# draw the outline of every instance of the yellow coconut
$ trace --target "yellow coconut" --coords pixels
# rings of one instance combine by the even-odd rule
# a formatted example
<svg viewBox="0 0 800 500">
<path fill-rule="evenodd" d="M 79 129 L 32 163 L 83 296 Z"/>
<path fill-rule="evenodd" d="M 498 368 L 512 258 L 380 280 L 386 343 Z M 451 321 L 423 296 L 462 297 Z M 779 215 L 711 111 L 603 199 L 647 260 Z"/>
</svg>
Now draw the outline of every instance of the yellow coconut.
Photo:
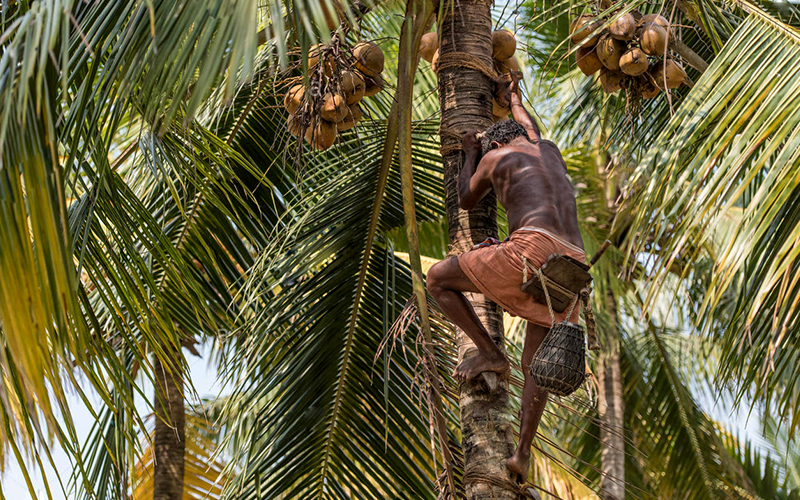
<svg viewBox="0 0 800 500">
<path fill-rule="evenodd" d="M 284 98 L 284 108 L 291 114 L 295 114 L 302 104 L 305 92 L 305 87 L 301 83 L 290 88 Z"/>
<path fill-rule="evenodd" d="M 492 33 L 492 55 L 495 60 L 505 60 L 513 56 L 516 50 L 516 40 L 513 33 L 507 30 L 497 30 Z"/>
<path fill-rule="evenodd" d="M 640 21 L 640 25 L 645 25 L 650 23 L 654 23 L 660 26 L 666 30 L 669 30 L 670 27 L 669 22 L 666 18 L 658 14 L 647 14 L 642 17 Z"/>
<path fill-rule="evenodd" d="M 437 49 L 434 53 L 432 57 L 431 64 L 431 69 L 435 72 L 437 71 L 437 67 L 440 53 L 438 49 Z"/>
<path fill-rule="evenodd" d="M 338 133 L 336 124 L 325 120 L 319 120 L 317 124 L 313 127 L 308 128 L 305 134 L 305 138 L 309 143 L 313 147 L 320 150 L 325 150 L 331 147 L 335 141 Z"/>
<path fill-rule="evenodd" d="M 372 42 L 360 42 L 353 48 L 353 54 L 356 60 L 355 65 L 358 70 L 362 72 L 365 76 L 372 77 L 379 75 L 384 69 L 385 58 L 383 53 L 379 46 Z"/>
<path fill-rule="evenodd" d="M 619 64 L 621 56 L 625 52 L 626 46 L 622 41 L 613 38 L 606 33 L 597 44 L 596 49 L 597 55 L 604 66 L 609 69 L 616 71 L 620 68 Z"/>
<path fill-rule="evenodd" d="M 355 104 L 363 98 L 366 88 L 366 84 L 363 77 L 357 71 L 344 70 L 341 75 L 341 91 L 345 97 L 347 105 Z"/>
<path fill-rule="evenodd" d="M 603 65 L 598 56 L 594 47 L 579 47 L 575 55 L 576 57 L 576 62 L 583 74 L 588 76 L 594 74 L 603 67 Z"/>
<path fill-rule="evenodd" d="M 384 88 L 385 84 L 384 80 L 380 74 L 376 76 L 371 78 L 365 78 L 366 87 L 364 97 L 373 96 L 380 92 Z"/>
<path fill-rule="evenodd" d="M 340 122 L 336 124 L 337 128 L 339 132 L 345 131 L 353 128 L 363 116 L 363 112 L 360 108 L 358 104 L 353 105 L 349 106 L 348 112 L 344 119 Z"/>
<path fill-rule="evenodd" d="M 622 89 L 622 84 L 625 78 L 624 74 L 613 71 L 606 68 L 602 68 L 600 74 L 600 80 L 603 90 L 607 93 L 612 93 Z"/>
<path fill-rule="evenodd" d="M 302 126 L 302 121 L 300 117 L 296 115 L 290 115 L 287 119 L 287 128 L 290 133 L 296 137 L 300 137 L 303 133 Z"/>
<path fill-rule="evenodd" d="M 593 14 L 583 14 L 572 21 L 570 28 L 571 41 L 576 44 L 579 44 L 585 47 L 590 47 L 595 45 L 598 41 L 600 37 L 599 33 L 590 37 L 591 33 L 598 29 L 602 25 L 602 21 L 595 21 Z"/>
<path fill-rule="evenodd" d="M 678 87 L 683 84 L 687 77 L 682 65 L 678 62 L 668 58 L 663 64 L 657 64 L 653 70 L 652 73 L 655 83 L 660 89 L 664 90 L 665 80 L 666 77 L 666 89 L 672 89 Z"/>
<path fill-rule="evenodd" d="M 423 35 L 421 40 L 419 52 L 420 56 L 428 62 L 431 62 L 434 54 L 438 49 L 438 36 L 436 32 L 430 32 Z"/>
<path fill-rule="evenodd" d="M 645 25 L 641 35 L 641 47 L 644 52 L 649 55 L 656 56 L 664 55 L 668 42 L 668 33 L 663 27 L 653 22 L 652 22 Z"/>
<path fill-rule="evenodd" d="M 495 60 L 494 64 L 496 71 L 500 74 L 506 74 L 513 71 L 520 71 L 520 67 L 519 62 L 516 57 L 512 57 L 502 61 Z"/>
<path fill-rule="evenodd" d="M 623 54 L 619 60 L 620 70 L 624 73 L 631 76 L 637 76 L 645 73 L 648 69 L 649 65 L 646 54 L 639 48 L 632 48 Z"/>
<path fill-rule="evenodd" d="M 616 39 L 624 41 L 630 41 L 634 36 L 636 28 L 636 21 L 633 15 L 629 13 L 626 13 L 621 16 L 610 25 L 608 29 L 611 36 Z"/>
<path fill-rule="evenodd" d="M 332 122 L 337 122 L 342 121 L 349 112 L 348 106 L 345 99 L 342 95 L 332 93 L 328 93 L 323 96 L 323 103 L 320 109 L 320 116 L 325 120 Z"/>
</svg>

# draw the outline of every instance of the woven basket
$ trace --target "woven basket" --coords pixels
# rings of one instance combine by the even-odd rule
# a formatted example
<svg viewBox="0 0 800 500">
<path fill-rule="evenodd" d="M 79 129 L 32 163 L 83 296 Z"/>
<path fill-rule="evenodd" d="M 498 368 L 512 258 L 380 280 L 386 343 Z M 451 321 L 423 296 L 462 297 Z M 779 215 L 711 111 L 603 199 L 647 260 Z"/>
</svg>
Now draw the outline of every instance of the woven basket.
<svg viewBox="0 0 800 500">
<path fill-rule="evenodd" d="M 551 329 L 536 352 L 529 368 L 534 383 L 541 388 L 559 396 L 566 396 L 571 394 L 580 387 L 585 378 L 585 353 L 584 332 L 582 326 L 565 321 L 560 323 Z"/>
</svg>

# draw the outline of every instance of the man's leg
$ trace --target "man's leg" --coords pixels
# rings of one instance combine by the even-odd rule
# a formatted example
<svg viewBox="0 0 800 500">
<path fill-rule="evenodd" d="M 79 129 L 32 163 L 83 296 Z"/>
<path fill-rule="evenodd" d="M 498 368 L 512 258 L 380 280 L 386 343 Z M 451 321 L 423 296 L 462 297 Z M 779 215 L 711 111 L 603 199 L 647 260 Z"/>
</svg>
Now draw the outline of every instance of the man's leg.
<svg viewBox="0 0 800 500">
<path fill-rule="evenodd" d="M 494 343 L 469 302 L 461 292 L 480 292 L 464 273 L 459 266 L 457 258 L 453 257 L 439 262 L 430 269 L 427 275 L 427 287 L 428 291 L 448 318 L 466 333 L 475 344 L 478 350 L 476 355 L 466 359 L 459 364 L 454 373 L 455 377 L 462 381 L 470 380 L 483 372 L 489 371 L 502 374 L 508 371 L 509 367 L 508 361 L 503 353 Z"/>
<path fill-rule="evenodd" d="M 536 351 L 539 347 L 548 332 L 549 328 L 533 324 L 528 321 L 522 357 L 522 368 L 524 375 L 524 386 L 522 398 L 520 434 L 519 442 L 516 452 L 507 462 L 507 466 L 512 473 L 519 474 L 523 483 L 527 478 L 530 461 L 530 452 L 532 441 L 537 431 L 544 408 L 548 398 L 548 392 L 543 390 L 536 386 L 531 377 L 528 368 Z"/>
</svg>

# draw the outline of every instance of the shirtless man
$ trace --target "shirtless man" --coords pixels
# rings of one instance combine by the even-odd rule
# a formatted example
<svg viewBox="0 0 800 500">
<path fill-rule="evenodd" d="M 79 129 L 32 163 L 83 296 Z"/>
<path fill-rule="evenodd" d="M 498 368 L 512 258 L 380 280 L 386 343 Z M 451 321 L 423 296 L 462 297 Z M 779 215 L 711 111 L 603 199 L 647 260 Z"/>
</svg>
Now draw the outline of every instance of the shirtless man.
<svg viewBox="0 0 800 500">
<path fill-rule="evenodd" d="M 555 143 L 541 139 L 538 127 L 522 105 L 517 80 L 513 79 L 506 89 L 514 120 L 501 121 L 487 129 L 480 141 L 474 131 L 463 135 L 463 147 L 466 157 L 458 182 L 459 206 L 465 210 L 472 209 L 492 188 L 507 212 L 510 236 L 505 242 L 487 241 L 460 255 L 444 260 L 432 267 L 427 276 L 427 288 L 445 314 L 473 340 L 478 353 L 460 362 L 453 375 L 461 382 L 470 380 L 484 372 L 495 372 L 503 376 L 509 371 L 509 361 L 492 340 L 462 292 L 482 293 L 512 314 L 527 319 L 526 336 L 521 360 L 525 379 L 522 401 L 520 437 L 516 452 L 507 462 L 508 469 L 524 482 L 527 478 L 530 461 L 530 449 L 548 396 L 547 392 L 538 388 L 531 379 L 528 368 L 535 353 L 553 323 L 548 308 L 520 290 L 523 279 L 523 255 L 533 267 L 540 267 L 550 255 L 557 253 L 585 261 L 583 245 L 578 226 L 574 189 L 566 174 L 566 166 Z M 566 313 L 556 314 L 555 322 L 564 321 Z M 579 311 L 575 310 L 570 320 L 577 324 Z"/>
</svg>

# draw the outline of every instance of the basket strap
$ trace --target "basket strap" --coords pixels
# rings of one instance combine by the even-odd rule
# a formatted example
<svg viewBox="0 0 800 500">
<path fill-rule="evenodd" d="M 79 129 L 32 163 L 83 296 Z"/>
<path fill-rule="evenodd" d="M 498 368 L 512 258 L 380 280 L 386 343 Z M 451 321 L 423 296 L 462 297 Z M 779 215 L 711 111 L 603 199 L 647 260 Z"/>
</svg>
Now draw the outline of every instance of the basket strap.
<svg viewBox="0 0 800 500">
<path fill-rule="evenodd" d="M 539 268 L 532 268 L 538 277 L 542 285 L 548 308 L 551 318 L 553 327 L 555 326 L 556 322 L 555 316 L 550 297 L 547 285 L 546 284 L 544 275 Z"/>
</svg>

